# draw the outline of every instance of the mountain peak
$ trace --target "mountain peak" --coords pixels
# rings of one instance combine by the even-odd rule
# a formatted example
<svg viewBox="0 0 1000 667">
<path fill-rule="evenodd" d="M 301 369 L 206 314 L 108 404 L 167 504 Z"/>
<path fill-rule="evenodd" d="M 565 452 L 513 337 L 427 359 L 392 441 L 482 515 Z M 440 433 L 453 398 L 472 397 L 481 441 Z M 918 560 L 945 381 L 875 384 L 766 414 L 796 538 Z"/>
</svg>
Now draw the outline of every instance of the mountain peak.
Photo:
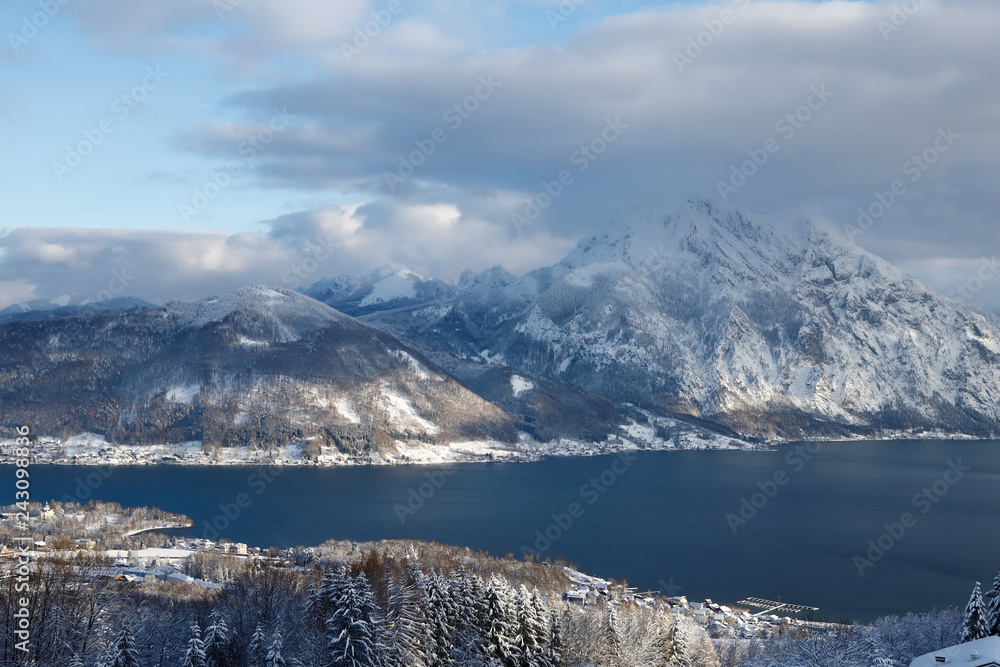
<svg viewBox="0 0 1000 667">
<path fill-rule="evenodd" d="M 212 322 L 233 321 L 267 320 L 279 325 L 284 334 L 277 338 L 293 339 L 298 338 L 293 331 L 317 328 L 333 322 L 343 322 L 349 318 L 331 307 L 299 293 L 283 288 L 260 285 L 249 285 L 224 294 L 193 301 L 171 301 L 166 306 L 167 312 L 175 316 L 184 324 L 192 326 L 203 326 Z"/>
</svg>

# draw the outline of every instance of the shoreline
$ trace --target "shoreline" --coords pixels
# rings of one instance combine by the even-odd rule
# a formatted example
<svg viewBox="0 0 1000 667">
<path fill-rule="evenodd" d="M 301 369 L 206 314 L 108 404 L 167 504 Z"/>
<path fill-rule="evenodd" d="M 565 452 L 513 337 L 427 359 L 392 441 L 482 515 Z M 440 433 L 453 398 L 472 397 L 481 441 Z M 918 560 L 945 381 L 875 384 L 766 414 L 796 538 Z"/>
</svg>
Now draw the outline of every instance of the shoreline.
<svg viewBox="0 0 1000 667">
<path fill-rule="evenodd" d="M 510 449 L 496 442 L 454 443 L 450 445 L 431 445 L 424 443 L 396 443 L 400 453 L 394 456 L 375 455 L 366 457 L 352 456 L 341 453 L 323 455 L 319 460 L 307 460 L 286 448 L 282 454 L 250 455 L 246 447 L 221 450 L 225 455 L 201 451 L 199 441 L 170 445 L 111 445 L 98 436 L 89 438 L 90 442 L 99 442 L 105 446 L 67 456 L 61 455 L 67 442 L 45 437 L 34 442 L 31 464 L 94 467 L 202 466 L 249 467 L 303 467 L 326 468 L 368 466 L 446 466 L 459 464 L 530 463 L 552 458 L 591 457 L 611 455 L 626 452 L 734 451 L 755 452 L 773 451 L 798 444 L 917 441 L 954 442 L 990 442 L 998 439 L 965 434 L 919 433 L 885 433 L 876 438 L 864 437 L 831 439 L 811 438 L 755 444 L 722 436 L 709 440 L 690 439 L 681 447 L 670 441 L 637 444 L 621 437 L 598 443 L 584 443 L 573 439 L 530 444 L 519 449 Z M 15 465 L 14 440 L 0 441 L 0 465 Z M 43 448 L 37 451 L 39 441 Z"/>
</svg>

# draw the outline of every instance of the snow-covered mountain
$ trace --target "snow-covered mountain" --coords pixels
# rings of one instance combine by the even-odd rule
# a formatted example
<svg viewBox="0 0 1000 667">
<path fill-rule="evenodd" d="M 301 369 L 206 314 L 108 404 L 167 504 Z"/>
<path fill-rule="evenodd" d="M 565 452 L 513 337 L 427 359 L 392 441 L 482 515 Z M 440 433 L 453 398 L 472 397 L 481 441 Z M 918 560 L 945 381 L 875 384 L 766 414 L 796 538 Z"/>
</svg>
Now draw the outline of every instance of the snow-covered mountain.
<svg viewBox="0 0 1000 667">
<path fill-rule="evenodd" d="M 48 318 L 103 310 L 120 311 L 138 307 L 156 307 L 152 303 L 133 297 L 116 297 L 99 301 L 86 301 L 78 295 L 63 295 L 53 299 L 37 299 L 12 305 L 0 311 L 0 324 L 16 321 Z"/>
<path fill-rule="evenodd" d="M 456 288 L 439 280 L 425 277 L 405 269 L 384 266 L 367 274 L 357 277 L 345 275 L 320 281 L 307 288 L 304 293 L 345 313 L 354 316 L 396 308 L 452 300 L 457 294 Z"/>
<path fill-rule="evenodd" d="M 492 270 L 480 278 L 467 274 L 463 284 L 479 284 L 479 289 L 458 289 L 454 299 L 365 315 L 362 320 L 397 337 L 497 402 L 503 379 L 483 389 L 472 381 L 494 367 L 556 383 L 620 404 L 631 403 L 659 414 L 680 413 L 706 419 L 744 434 L 785 438 L 839 434 L 878 435 L 901 429 L 984 435 L 1000 433 L 1000 332 L 992 319 L 939 295 L 896 268 L 820 225 L 805 221 L 782 234 L 765 217 L 696 199 L 675 212 L 615 221 L 584 241 L 559 263 L 512 281 Z M 512 399 L 517 390 L 509 386 L 503 388 Z"/>
<path fill-rule="evenodd" d="M 202 441 L 206 450 L 221 448 L 298 448 L 309 459 L 336 452 L 361 460 L 399 456 L 406 443 L 442 443 L 489 440 L 501 447 L 518 439 L 514 419 L 393 338 L 306 296 L 286 290 L 252 286 L 222 296 L 191 302 L 172 302 L 163 307 L 105 310 L 0 325 L 0 420 L 5 424 L 30 424 L 38 435 L 64 437 L 85 433 L 101 434 L 110 442 L 142 445 Z"/>
<path fill-rule="evenodd" d="M 61 438 L 91 433 L 114 443 L 150 444 L 201 441 L 207 451 L 266 449 L 328 462 L 428 460 L 402 450 L 443 443 L 444 459 L 468 442 L 489 442 L 494 452 L 530 458 L 545 453 L 590 453 L 633 447 L 728 446 L 741 439 L 918 434 L 993 436 L 1000 432 L 1000 328 L 996 319 L 938 295 L 896 268 L 819 224 L 802 221 L 782 231 L 762 216 L 696 200 L 671 213 L 653 213 L 611 222 L 556 264 L 516 278 L 499 267 L 463 274 L 455 286 L 388 266 L 359 278 L 342 277 L 319 282 L 304 294 L 258 286 L 199 301 L 176 301 L 161 307 L 128 298 L 83 305 L 41 303 L 0 315 L 0 426 L 31 424 L 39 435 Z"/>
</svg>

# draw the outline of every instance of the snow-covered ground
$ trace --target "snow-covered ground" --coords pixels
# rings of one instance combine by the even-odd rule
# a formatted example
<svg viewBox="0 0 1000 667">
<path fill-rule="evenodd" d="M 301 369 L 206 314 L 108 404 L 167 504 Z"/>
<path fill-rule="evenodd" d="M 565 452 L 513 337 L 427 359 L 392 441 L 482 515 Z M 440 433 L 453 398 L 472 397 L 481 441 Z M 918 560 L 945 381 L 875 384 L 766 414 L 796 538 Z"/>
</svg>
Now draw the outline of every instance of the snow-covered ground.
<svg viewBox="0 0 1000 667">
<path fill-rule="evenodd" d="M 303 459 L 304 442 L 295 442 L 279 450 L 264 452 L 243 447 L 218 448 L 206 453 L 200 441 L 143 445 L 120 445 L 107 442 L 103 436 L 91 433 L 80 434 L 63 440 L 43 436 L 32 443 L 32 462 L 39 463 L 94 465 L 149 465 L 153 464 L 232 465 L 256 464 L 337 466 L 342 465 L 367 465 L 432 464 L 493 461 L 526 462 L 556 456 L 590 456 L 630 451 L 667 451 L 691 449 L 733 449 L 756 450 L 759 446 L 725 436 L 699 431 L 677 432 L 671 440 L 657 437 L 653 427 L 632 423 L 621 427 L 628 437 L 611 434 L 603 441 L 593 442 L 562 438 L 540 443 L 523 432 L 515 445 L 494 441 L 469 441 L 433 444 L 417 440 L 396 441 L 397 454 L 372 453 L 361 457 L 326 448 L 315 461 Z M 397 395 L 390 405 L 399 415 L 426 429 L 432 427 L 417 416 L 409 402 Z M 13 461 L 13 440 L 0 442 L 0 463 Z"/>
</svg>

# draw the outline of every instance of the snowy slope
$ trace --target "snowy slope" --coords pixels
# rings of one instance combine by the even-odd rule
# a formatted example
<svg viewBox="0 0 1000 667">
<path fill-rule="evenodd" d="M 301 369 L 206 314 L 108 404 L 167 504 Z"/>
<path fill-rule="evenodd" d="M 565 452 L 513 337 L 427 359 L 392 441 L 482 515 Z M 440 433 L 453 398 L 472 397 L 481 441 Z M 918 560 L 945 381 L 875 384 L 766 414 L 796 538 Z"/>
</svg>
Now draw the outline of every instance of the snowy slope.
<svg viewBox="0 0 1000 667">
<path fill-rule="evenodd" d="M 704 417 L 747 434 L 786 437 L 844 434 L 872 435 L 898 429 L 934 429 L 983 435 L 997 432 L 1000 417 L 1000 335 L 993 321 L 935 293 L 886 262 L 816 224 L 802 221 L 791 233 L 780 233 L 767 219 L 742 210 L 722 209 L 706 201 L 693 201 L 676 211 L 614 222 L 586 240 L 559 263 L 489 289 L 461 294 L 449 304 L 373 315 L 364 319 L 409 343 L 463 378 L 461 367 L 476 359 L 556 380 L 602 396 L 656 410 Z"/>
<path fill-rule="evenodd" d="M 446 444 L 473 441 L 516 442 L 518 436 L 511 417 L 396 340 L 310 298 L 288 290 L 256 286 L 197 301 L 175 301 L 162 308 L 137 308 L 123 312 L 103 311 L 0 325 L 0 423 L 31 424 L 38 435 L 64 437 L 93 432 L 114 443 L 143 445 L 199 441 L 208 449 L 282 450 L 293 446 L 315 460 L 332 452 L 359 460 L 397 455 L 406 442 Z"/>
<path fill-rule="evenodd" d="M 384 266 L 365 275 L 356 277 L 346 276 L 322 280 L 303 290 L 305 294 L 352 316 L 376 312 L 383 310 L 450 300 L 456 295 L 456 288 L 441 281 L 423 276 L 405 269 Z"/>
</svg>

